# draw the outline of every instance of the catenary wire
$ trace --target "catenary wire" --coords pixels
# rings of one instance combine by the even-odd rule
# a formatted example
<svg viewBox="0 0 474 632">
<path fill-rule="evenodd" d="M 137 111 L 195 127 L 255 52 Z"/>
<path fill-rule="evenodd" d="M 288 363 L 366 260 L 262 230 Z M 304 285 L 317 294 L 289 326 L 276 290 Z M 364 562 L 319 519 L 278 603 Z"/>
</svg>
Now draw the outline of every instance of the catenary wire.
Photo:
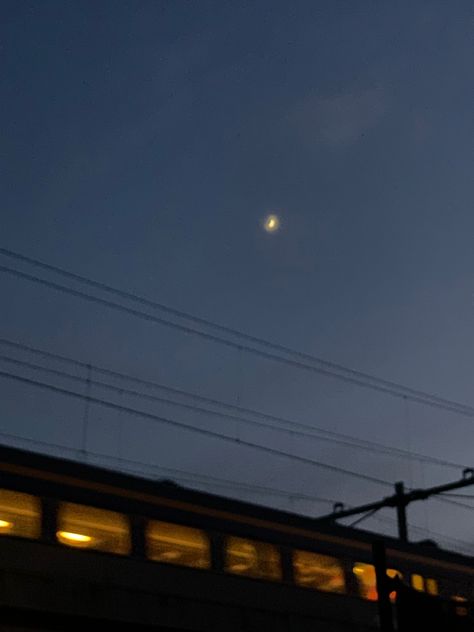
<svg viewBox="0 0 474 632">
<path fill-rule="evenodd" d="M 249 337 L 271 351 L 265 351 L 252 346 L 245 342 L 239 342 L 186 325 L 178 323 L 78 290 L 2 265 L 0 271 L 25 280 L 104 306 L 114 309 L 123 313 L 178 330 L 184 333 L 192 334 L 207 340 L 256 355 L 265 359 L 283 363 L 292 367 L 316 373 L 365 388 L 428 406 L 448 411 L 460 415 L 474 417 L 474 407 L 463 404 L 392 382 L 321 360 L 315 357 L 254 337 Z M 80 277 L 82 281 L 94 285 L 98 282 L 89 280 L 85 277 Z M 293 357 L 278 356 L 275 351 L 288 354 Z M 10 257 L 9 251 L 0 249 L 0 253 Z M 36 262 L 41 267 L 50 265 Z M 61 269 L 53 267 L 59 274 Z M 63 271 L 67 276 L 74 274 Z M 346 374 L 336 372 L 344 370 Z M 112 287 L 109 291 L 115 291 Z"/>
<path fill-rule="evenodd" d="M 113 287 L 107 284 L 44 262 L 34 258 L 0 247 L 0 254 L 13 259 L 24 262 L 35 267 L 50 271 L 62 276 L 85 284 L 89 286 L 167 313 L 174 316 L 199 324 L 253 343 L 263 345 L 274 350 L 307 360 L 338 371 L 369 380 L 382 385 L 402 390 L 409 394 L 428 398 L 439 403 L 463 408 L 474 413 L 474 407 L 466 405 L 417 389 L 412 388 L 394 381 L 388 380 L 326 360 L 316 356 L 293 349 L 284 345 L 267 340 L 220 324 L 215 322 L 163 304 L 159 302 L 145 298 L 134 293 Z"/>
<path fill-rule="evenodd" d="M 246 424 L 292 435 L 301 436 L 312 440 L 329 442 L 354 449 L 366 450 L 370 452 L 377 451 L 391 456 L 413 459 L 437 465 L 458 469 L 463 469 L 465 465 L 457 464 L 433 457 L 412 452 L 408 452 L 398 448 L 393 448 L 370 442 L 366 445 L 356 438 L 352 441 L 346 438 L 340 439 L 333 436 L 324 436 L 318 435 L 319 429 L 304 425 L 313 432 L 279 427 L 271 424 L 249 419 L 239 416 L 168 399 L 119 386 L 112 385 L 89 377 L 85 378 L 59 370 L 0 354 L 1 361 L 39 371 L 84 384 L 91 384 L 107 390 L 145 400 L 162 403 L 226 419 L 242 422 Z M 87 364 L 91 369 L 95 369 L 95 365 Z M 297 424 L 291 421 L 300 428 L 302 424 Z"/>
<path fill-rule="evenodd" d="M 17 350 L 25 351 L 49 359 L 58 360 L 89 371 L 89 366 L 97 373 L 150 388 L 156 389 L 177 395 L 186 397 L 196 401 L 259 418 L 301 429 L 319 433 L 343 441 L 347 441 L 349 445 L 353 442 L 366 448 L 384 453 L 391 453 L 407 458 L 414 458 L 421 461 L 426 461 L 434 464 L 459 469 L 467 466 L 414 452 L 388 446 L 376 442 L 329 430 L 303 423 L 294 421 L 283 417 L 232 404 L 161 384 L 152 381 L 122 373 L 86 362 L 81 361 L 62 355 L 38 349 L 25 344 L 9 340 L 4 338 L 0 338 L 0 344 L 8 346 Z"/>
<path fill-rule="evenodd" d="M 118 469 L 139 475 L 150 477 L 150 472 L 171 475 L 177 479 L 193 484 L 197 481 L 204 484 L 213 485 L 261 494 L 268 494 L 281 497 L 320 503 L 333 504 L 335 499 L 326 498 L 319 496 L 306 494 L 296 491 L 284 490 L 257 484 L 235 481 L 220 477 L 187 471 L 182 469 L 162 466 L 124 457 L 88 450 L 85 455 L 83 450 L 51 442 L 27 438 L 14 434 L 0 431 L 0 437 L 39 447 L 53 449 L 73 455 L 79 460 L 84 460 L 84 456 L 91 458 L 112 462 L 115 470 Z"/>
<path fill-rule="evenodd" d="M 347 526 L 351 527 L 354 527 L 363 521 L 373 516 L 380 508 L 376 508 L 366 513 L 362 516 L 358 518 Z"/>
<path fill-rule="evenodd" d="M 279 449 L 222 434 L 214 431 L 193 426 L 178 421 L 125 406 L 99 398 L 86 395 L 55 386 L 47 383 L 34 380 L 5 371 L 0 371 L 0 377 L 67 396 L 96 404 L 103 407 L 127 413 L 134 416 L 174 427 L 242 446 L 276 456 L 286 458 L 298 462 L 314 466 L 376 484 L 391 487 L 391 483 L 389 481 L 365 474 L 349 470 L 333 465 L 298 455 L 292 454 Z"/>
</svg>

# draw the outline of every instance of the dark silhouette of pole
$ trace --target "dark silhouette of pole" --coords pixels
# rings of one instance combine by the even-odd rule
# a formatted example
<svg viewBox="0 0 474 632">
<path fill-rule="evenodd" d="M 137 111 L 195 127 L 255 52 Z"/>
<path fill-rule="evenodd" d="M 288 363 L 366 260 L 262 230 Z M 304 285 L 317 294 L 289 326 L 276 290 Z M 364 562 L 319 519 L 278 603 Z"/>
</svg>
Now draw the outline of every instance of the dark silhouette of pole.
<svg viewBox="0 0 474 632">
<path fill-rule="evenodd" d="M 375 541 L 372 545 L 373 559 L 376 576 L 376 586 L 378 598 L 378 608 L 380 628 L 381 632 L 393 632 L 394 628 L 393 624 L 392 607 L 390 601 L 390 580 L 387 574 L 386 555 L 384 543 L 381 541 Z"/>
<path fill-rule="evenodd" d="M 320 517 L 316 519 L 319 522 L 330 522 L 343 518 L 360 514 L 374 512 L 385 507 L 392 507 L 397 509 L 397 517 L 399 537 L 402 542 L 408 542 L 408 533 L 406 511 L 407 506 L 412 502 L 422 500 L 426 500 L 432 496 L 437 495 L 467 486 L 474 485 L 474 469 L 470 468 L 465 468 L 462 479 L 446 484 L 424 489 L 415 489 L 405 493 L 403 481 L 395 483 L 395 494 L 378 501 L 349 509 L 345 509 L 341 503 L 336 503 L 332 513 Z"/>
<path fill-rule="evenodd" d="M 398 531 L 399 539 L 403 542 L 408 542 L 407 520 L 406 513 L 406 508 L 407 504 L 403 482 L 396 482 L 395 485 L 395 496 L 397 500 L 396 508 L 397 514 Z"/>
</svg>

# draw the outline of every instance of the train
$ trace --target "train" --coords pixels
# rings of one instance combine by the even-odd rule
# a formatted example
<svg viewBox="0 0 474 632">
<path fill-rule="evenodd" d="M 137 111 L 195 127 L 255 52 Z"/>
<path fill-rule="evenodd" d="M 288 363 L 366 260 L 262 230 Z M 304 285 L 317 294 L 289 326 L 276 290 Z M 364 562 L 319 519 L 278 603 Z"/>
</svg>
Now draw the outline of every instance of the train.
<svg viewBox="0 0 474 632">
<path fill-rule="evenodd" d="M 4 446 L 0 448 L 0 625 L 5 630 L 78 630 L 94 624 L 109 629 L 193 631 L 197 632 L 270 630 L 280 632 L 375 630 L 379 627 L 375 573 L 372 557 L 373 533 L 184 487 L 167 480 L 154 480 L 84 463 Z M 430 542 L 406 543 L 384 536 L 388 576 L 395 576 L 418 591 L 458 602 L 460 611 L 474 598 L 474 571 L 473 558 L 444 550 Z"/>
</svg>

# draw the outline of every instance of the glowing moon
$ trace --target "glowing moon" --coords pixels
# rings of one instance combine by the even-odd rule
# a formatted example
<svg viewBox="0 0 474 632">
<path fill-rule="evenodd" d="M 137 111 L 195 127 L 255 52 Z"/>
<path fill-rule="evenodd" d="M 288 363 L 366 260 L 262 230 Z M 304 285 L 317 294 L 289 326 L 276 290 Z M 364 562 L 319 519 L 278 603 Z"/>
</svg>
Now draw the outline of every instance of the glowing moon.
<svg viewBox="0 0 474 632">
<path fill-rule="evenodd" d="M 276 232 L 279 229 L 280 225 L 280 221 L 277 215 L 271 214 L 266 217 L 264 221 L 263 226 L 265 230 L 266 231 L 270 233 Z"/>
</svg>

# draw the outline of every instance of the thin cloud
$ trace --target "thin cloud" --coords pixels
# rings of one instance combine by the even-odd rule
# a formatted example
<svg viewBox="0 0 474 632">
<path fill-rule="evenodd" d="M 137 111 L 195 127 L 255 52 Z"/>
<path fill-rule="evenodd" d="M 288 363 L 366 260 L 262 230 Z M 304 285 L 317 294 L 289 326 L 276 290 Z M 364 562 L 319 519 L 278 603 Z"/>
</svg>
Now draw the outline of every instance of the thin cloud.
<svg viewBox="0 0 474 632">
<path fill-rule="evenodd" d="M 327 97 L 313 96 L 308 97 L 296 107 L 294 117 L 300 132 L 308 143 L 323 143 L 327 145 L 337 147 L 355 143 L 368 131 L 378 125 L 386 110 L 385 98 L 381 90 L 376 89 L 365 90 Z"/>
</svg>

